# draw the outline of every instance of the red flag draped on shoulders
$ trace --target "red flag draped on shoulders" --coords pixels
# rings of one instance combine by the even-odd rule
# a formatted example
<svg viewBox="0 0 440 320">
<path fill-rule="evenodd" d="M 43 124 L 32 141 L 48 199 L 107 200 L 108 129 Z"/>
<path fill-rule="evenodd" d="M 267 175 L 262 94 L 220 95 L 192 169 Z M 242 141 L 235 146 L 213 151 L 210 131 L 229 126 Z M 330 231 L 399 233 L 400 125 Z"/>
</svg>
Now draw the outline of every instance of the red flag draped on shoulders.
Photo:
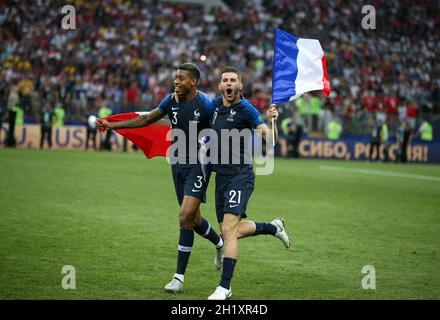
<svg viewBox="0 0 440 320">
<path fill-rule="evenodd" d="M 135 128 L 117 129 L 115 131 L 129 140 L 139 147 L 144 152 L 145 156 L 149 159 L 156 156 L 160 156 L 167 157 L 167 151 L 171 144 L 171 141 L 167 141 L 166 137 L 171 128 L 169 121 L 165 120 L 160 120 L 157 122 L 146 127 Z M 110 122 L 114 122 L 128 120 L 147 113 L 148 112 L 131 112 L 120 114 L 112 115 L 105 118 L 104 119 Z"/>
</svg>

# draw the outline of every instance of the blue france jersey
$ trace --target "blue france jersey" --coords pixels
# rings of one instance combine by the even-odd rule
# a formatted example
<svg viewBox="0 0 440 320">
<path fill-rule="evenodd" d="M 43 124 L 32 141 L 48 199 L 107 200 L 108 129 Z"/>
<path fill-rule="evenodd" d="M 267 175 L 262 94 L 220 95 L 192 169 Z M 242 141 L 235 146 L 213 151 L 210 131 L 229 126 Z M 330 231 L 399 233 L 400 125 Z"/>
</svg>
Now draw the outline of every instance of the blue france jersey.
<svg viewBox="0 0 440 320">
<path fill-rule="evenodd" d="M 177 166 L 185 166 L 199 164 L 198 153 L 200 146 L 198 142 L 198 136 L 200 131 L 210 127 L 210 121 L 212 118 L 215 110 L 213 101 L 205 94 L 199 91 L 191 101 L 185 101 L 178 103 L 172 98 L 172 94 L 170 94 L 164 98 L 158 107 L 160 111 L 167 114 L 172 126 L 172 140 L 174 144 L 178 139 L 178 135 L 175 129 L 180 129 L 185 134 L 186 146 L 186 153 L 185 160 L 174 165 Z M 190 125 L 196 125 L 196 135 L 190 135 Z M 178 149 L 169 157 L 178 157 Z M 194 149 L 197 152 L 189 152 Z"/>
<path fill-rule="evenodd" d="M 238 103 L 228 107 L 224 106 L 220 96 L 214 100 L 215 110 L 211 125 L 217 135 L 218 164 L 213 164 L 212 169 L 218 173 L 223 174 L 235 174 L 241 170 L 246 169 L 252 169 L 252 158 L 249 143 L 251 142 L 253 130 L 258 126 L 265 123 L 262 115 L 251 103 L 244 98 Z M 239 133 L 239 140 L 230 137 L 222 140 L 222 128 L 223 130 L 223 136 L 228 132 L 232 135 L 234 131 Z"/>
</svg>

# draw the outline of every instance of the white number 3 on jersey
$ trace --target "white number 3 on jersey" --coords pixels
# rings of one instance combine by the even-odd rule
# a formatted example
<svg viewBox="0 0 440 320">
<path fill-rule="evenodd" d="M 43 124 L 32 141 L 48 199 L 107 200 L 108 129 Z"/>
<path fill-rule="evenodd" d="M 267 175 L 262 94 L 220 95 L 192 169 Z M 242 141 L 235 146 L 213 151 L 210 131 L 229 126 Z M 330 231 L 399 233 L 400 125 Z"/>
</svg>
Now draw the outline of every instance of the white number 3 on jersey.
<svg viewBox="0 0 440 320">
<path fill-rule="evenodd" d="M 202 181 L 203 177 L 204 176 L 197 176 L 198 181 L 194 183 L 194 187 L 197 189 L 200 189 L 202 187 L 203 183 Z"/>
<path fill-rule="evenodd" d="M 175 126 L 177 123 L 177 115 L 178 113 L 173 111 L 173 117 L 171 121 Z"/>
</svg>

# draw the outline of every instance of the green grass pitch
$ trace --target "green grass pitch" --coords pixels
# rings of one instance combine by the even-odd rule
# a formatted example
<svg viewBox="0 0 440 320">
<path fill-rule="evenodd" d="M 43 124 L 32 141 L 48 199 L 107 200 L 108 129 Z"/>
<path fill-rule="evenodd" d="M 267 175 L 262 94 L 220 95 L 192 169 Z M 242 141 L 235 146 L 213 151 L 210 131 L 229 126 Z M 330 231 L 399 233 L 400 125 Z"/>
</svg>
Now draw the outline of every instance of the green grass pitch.
<svg viewBox="0 0 440 320">
<path fill-rule="evenodd" d="M 213 270 L 214 248 L 208 241 L 196 235 L 195 243 L 186 275 L 184 293 L 176 295 L 164 293 L 163 287 L 171 278 L 175 270 L 178 234 L 178 207 L 174 193 L 170 167 L 162 157 L 148 160 L 139 154 L 22 150 L 0 149 L 0 299 L 206 299 L 219 283 L 220 272 Z M 440 167 L 436 165 L 404 165 L 318 160 L 276 160 L 274 173 L 269 176 L 257 176 L 255 188 L 248 207 L 248 217 L 256 221 L 269 221 L 278 216 L 285 217 L 287 230 L 293 236 L 293 246 L 287 251 L 278 239 L 266 235 L 240 240 L 238 261 L 232 284 L 234 299 L 440 299 Z M 61 285 L 64 274 L 60 271 L 64 265 L 73 265 L 76 271 L 76 290 L 64 290 Z M 208 203 L 202 206 L 202 213 L 218 230 L 214 210 L 214 183 L 212 178 L 208 194 Z M 364 265 L 373 265 L 376 272 L 376 289 L 363 290 L 361 283 L 365 275 L 361 271 Z"/>
</svg>

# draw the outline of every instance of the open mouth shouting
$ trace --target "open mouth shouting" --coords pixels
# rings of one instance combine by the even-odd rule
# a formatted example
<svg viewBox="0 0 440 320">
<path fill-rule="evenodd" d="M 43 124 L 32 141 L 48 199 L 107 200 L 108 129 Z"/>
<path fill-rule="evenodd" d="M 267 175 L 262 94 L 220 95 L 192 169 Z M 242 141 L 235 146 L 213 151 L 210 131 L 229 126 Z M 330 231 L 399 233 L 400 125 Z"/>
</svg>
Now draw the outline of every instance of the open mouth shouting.
<svg viewBox="0 0 440 320">
<path fill-rule="evenodd" d="M 225 92 L 225 95 L 228 100 L 232 100 L 234 97 L 234 90 L 231 88 L 227 88 Z"/>
</svg>

